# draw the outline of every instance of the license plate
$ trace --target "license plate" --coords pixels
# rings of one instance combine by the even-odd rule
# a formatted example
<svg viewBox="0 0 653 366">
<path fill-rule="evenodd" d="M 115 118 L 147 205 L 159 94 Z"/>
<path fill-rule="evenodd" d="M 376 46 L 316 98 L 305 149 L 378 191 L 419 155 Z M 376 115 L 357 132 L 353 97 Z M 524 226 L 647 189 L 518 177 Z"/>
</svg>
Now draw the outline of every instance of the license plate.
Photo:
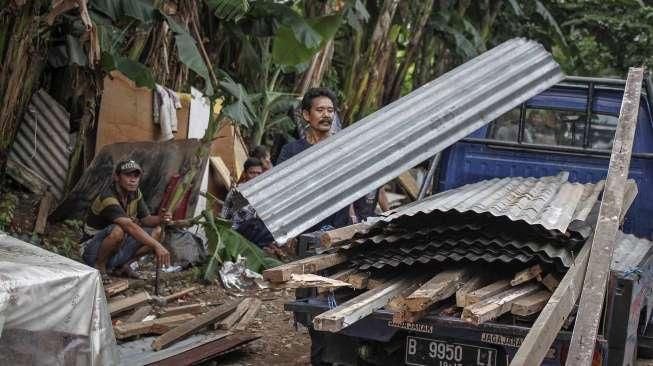
<svg viewBox="0 0 653 366">
<path fill-rule="evenodd" d="M 497 350 L 495 349 L 466 344 L 408 336 L 406 346 L 406 364 L 420 366 L 496 366 L 497 360 Z"/>
</svg>

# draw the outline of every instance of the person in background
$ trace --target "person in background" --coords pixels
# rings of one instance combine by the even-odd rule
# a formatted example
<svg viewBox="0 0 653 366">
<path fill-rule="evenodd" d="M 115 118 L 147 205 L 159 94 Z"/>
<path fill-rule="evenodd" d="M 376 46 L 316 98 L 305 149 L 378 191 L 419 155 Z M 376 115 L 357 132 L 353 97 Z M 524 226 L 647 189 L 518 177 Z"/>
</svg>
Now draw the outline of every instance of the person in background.
<svg viewBox="0 0 653 366">
<path fill-rule="evenodd" d="M 245 161 L 242 175 L 238 181 L 238 184 L 244 183 L 256 177 L 264 172 L 264 165 L 262 161 L 256 158 L 250 157 Z M 221 217 L 231 221 L 235 212 L 242 207 L 236 207 L 234 197 L 234 191 L 237 185 L 233 185 L 226 197 L 221 212 Z"/>
<path fill-rule="evenodd" d="M 357 200 L 353 204 L 353 211 L 355 215 L 352 219 L 355 223 L 363 222 L 370 217 L 376 216 L 376 207 L 379 206 L 382 212 L 388 211 L 389 207 L 388 200 L 384 188 L 382 187 L 371 192 Z"/>
<path fill-rule="evenodd" d="M 251 149 L 250 156 L 258 159 L 262 162 L 263 166 L 263 172 L 270 170 L 273 166 L 271 161 L 270 154 L 268 150 L 265 146 L 261 145 L 257 145 Z"/>
</svg>

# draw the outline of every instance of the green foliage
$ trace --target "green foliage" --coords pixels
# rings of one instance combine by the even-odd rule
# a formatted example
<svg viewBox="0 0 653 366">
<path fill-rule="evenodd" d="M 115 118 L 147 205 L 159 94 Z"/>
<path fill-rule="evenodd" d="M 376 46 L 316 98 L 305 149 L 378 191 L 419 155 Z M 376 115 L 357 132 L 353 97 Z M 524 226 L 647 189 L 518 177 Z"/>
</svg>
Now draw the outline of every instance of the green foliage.
<svg viewBox="0 0 653 366">
<path fill-rule="evenodd" d="M 204 0 L 209 8 L 214 14 L 218 18 L 230 21 L 237 21 L 243 18 L 250 8 L 249 1 L 247 0 Z"/>
<path fill-rule="evenodd" d="M 151 89 L 155 87 L 155 81 L 151 72 L 146 66 L 136 61 L 134 61 L 127 57 L 120 56 L 106 52 L 103 52 L 101 62 L 104 70 L 109 71 L 114 70 L 118 70 L 135 82 L 137 86 L 146 87 Z"/>
<path fill-rule="evenodd" d="M 338 15 L 331 15 L 322 17 L 298 24 L 293 27 L 285 26 L 280 27 L 273 41 L 272 52 L 273 61 L 279 65 L 295 67 L 306 62 L 325 45 L 327 41 L 333 37 L 340 26 L 342 22 L 342 16 Z M 311 37 L 301 37 L 302 34 L 311 34 Z M 315 35 L 319 36 L 314 38 Z"/>
<path fill-rule="evenodd" d="M 203 225 L 208 241 L 208 252 L 213 254 L 208 263 L 204 277 L 208 281 L 214 280 L 217 276 L 219 268 L 224 262 L 229 261 L 236 262 L 239 256 L 246 258 L 246 264 L 249 269 L 256 272 L 261 272 L 265 269 L 275 267 L 282 263 L 277 260 L 268 256 L 260 249 L 231 228 L 231 222 L 219 218 L 215 218 L 210 210 L 203 211 L 205 219 Z"/>
</svg>

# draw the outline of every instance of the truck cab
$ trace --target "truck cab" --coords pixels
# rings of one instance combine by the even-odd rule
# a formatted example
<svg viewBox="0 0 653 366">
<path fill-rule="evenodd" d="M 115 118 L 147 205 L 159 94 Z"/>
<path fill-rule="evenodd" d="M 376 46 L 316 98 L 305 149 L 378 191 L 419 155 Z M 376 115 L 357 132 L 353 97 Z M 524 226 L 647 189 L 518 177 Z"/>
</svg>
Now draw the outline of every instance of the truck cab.
<svg viewBox="0 0 653 366">
<path fill-rule="evenodd" d="M 433 189 L 434 193 L 493 178 L 554 176 L 563 171 L 569 172 L 569 181 L 584 183 L 598 182 L 606 177 L 623 94 L 624 80 L 570 77 L 513 109 L 442 152 L 434 176 Z M 447 316 L 435 310 L 415 323 L 394 324 L 392 314 L 382 309 L 335 334 L 312 330 L 312 319 L 330 307 L 324 296 L 298 292 L 296 301 L 286 305 L 286 309 L 294 312 L 296 320 L 309 328 L 313 343 L 312 354 L 313 365 L 432 365 L 411 356 L 411 340 L 426 338 L 438 347 L 442 345 L 470 344 L 495 356 L 476 362 L 475 366 L 508 365 L 534 320 L 515 317 L 501 322 L 492 321 L 478 325 L 469 324 L 459 318 Z M 649 241 L 653 235 L 653 97 L 650 80 L 646 84 L 648 93 L 642 93 L 629 176 L 637 182 L 638 193 L 626 217 L 616 247 L 609 283 L 604 316 L 593 365 L 635 365 L 639 340 L 640 350 L 653 351 L 653 330 L 647 330 L 653 304 L 653 252 Z M 564 365 L 573 323 L 572 316 L 548 352 L 542 365 Z M 462 365 L 467 363 L 443 363 L 439 361 L 439 366 Z"/>
</svg>

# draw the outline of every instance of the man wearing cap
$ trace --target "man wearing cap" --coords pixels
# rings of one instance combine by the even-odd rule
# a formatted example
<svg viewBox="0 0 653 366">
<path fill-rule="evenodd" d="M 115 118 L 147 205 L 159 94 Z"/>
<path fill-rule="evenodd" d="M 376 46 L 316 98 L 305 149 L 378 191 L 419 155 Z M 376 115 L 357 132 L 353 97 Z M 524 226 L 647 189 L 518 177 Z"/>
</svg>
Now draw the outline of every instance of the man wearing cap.
<svg viewBox="0 0 653 366">
<path fill-rule="evenodd" d="M 165 266 L 170 265 L 170 255 L 168 251 L 159 241 L 161 234 L 161 223 L 169 221 L 171 217 L 167 212 L 162 215 L 151 215 L 140 190 L 139 185 L 143 171 L 139 164 L 132 160 L 127 160 L 117 164 L 113 174 L 113 183 L 96 197 L 89 208 L 84 229 L 84 234 L 82 246 L 83 250 L 82 258 L 86 264 L 99 270 L 102 274 L 104 282 L 108 282 L 107 269 L 120 274 L 135 277 L 136 275 L 129 266 L 133 261 L 146 254 L 153 252 L 157 258 L 160 265 Z"/>
</svg>

